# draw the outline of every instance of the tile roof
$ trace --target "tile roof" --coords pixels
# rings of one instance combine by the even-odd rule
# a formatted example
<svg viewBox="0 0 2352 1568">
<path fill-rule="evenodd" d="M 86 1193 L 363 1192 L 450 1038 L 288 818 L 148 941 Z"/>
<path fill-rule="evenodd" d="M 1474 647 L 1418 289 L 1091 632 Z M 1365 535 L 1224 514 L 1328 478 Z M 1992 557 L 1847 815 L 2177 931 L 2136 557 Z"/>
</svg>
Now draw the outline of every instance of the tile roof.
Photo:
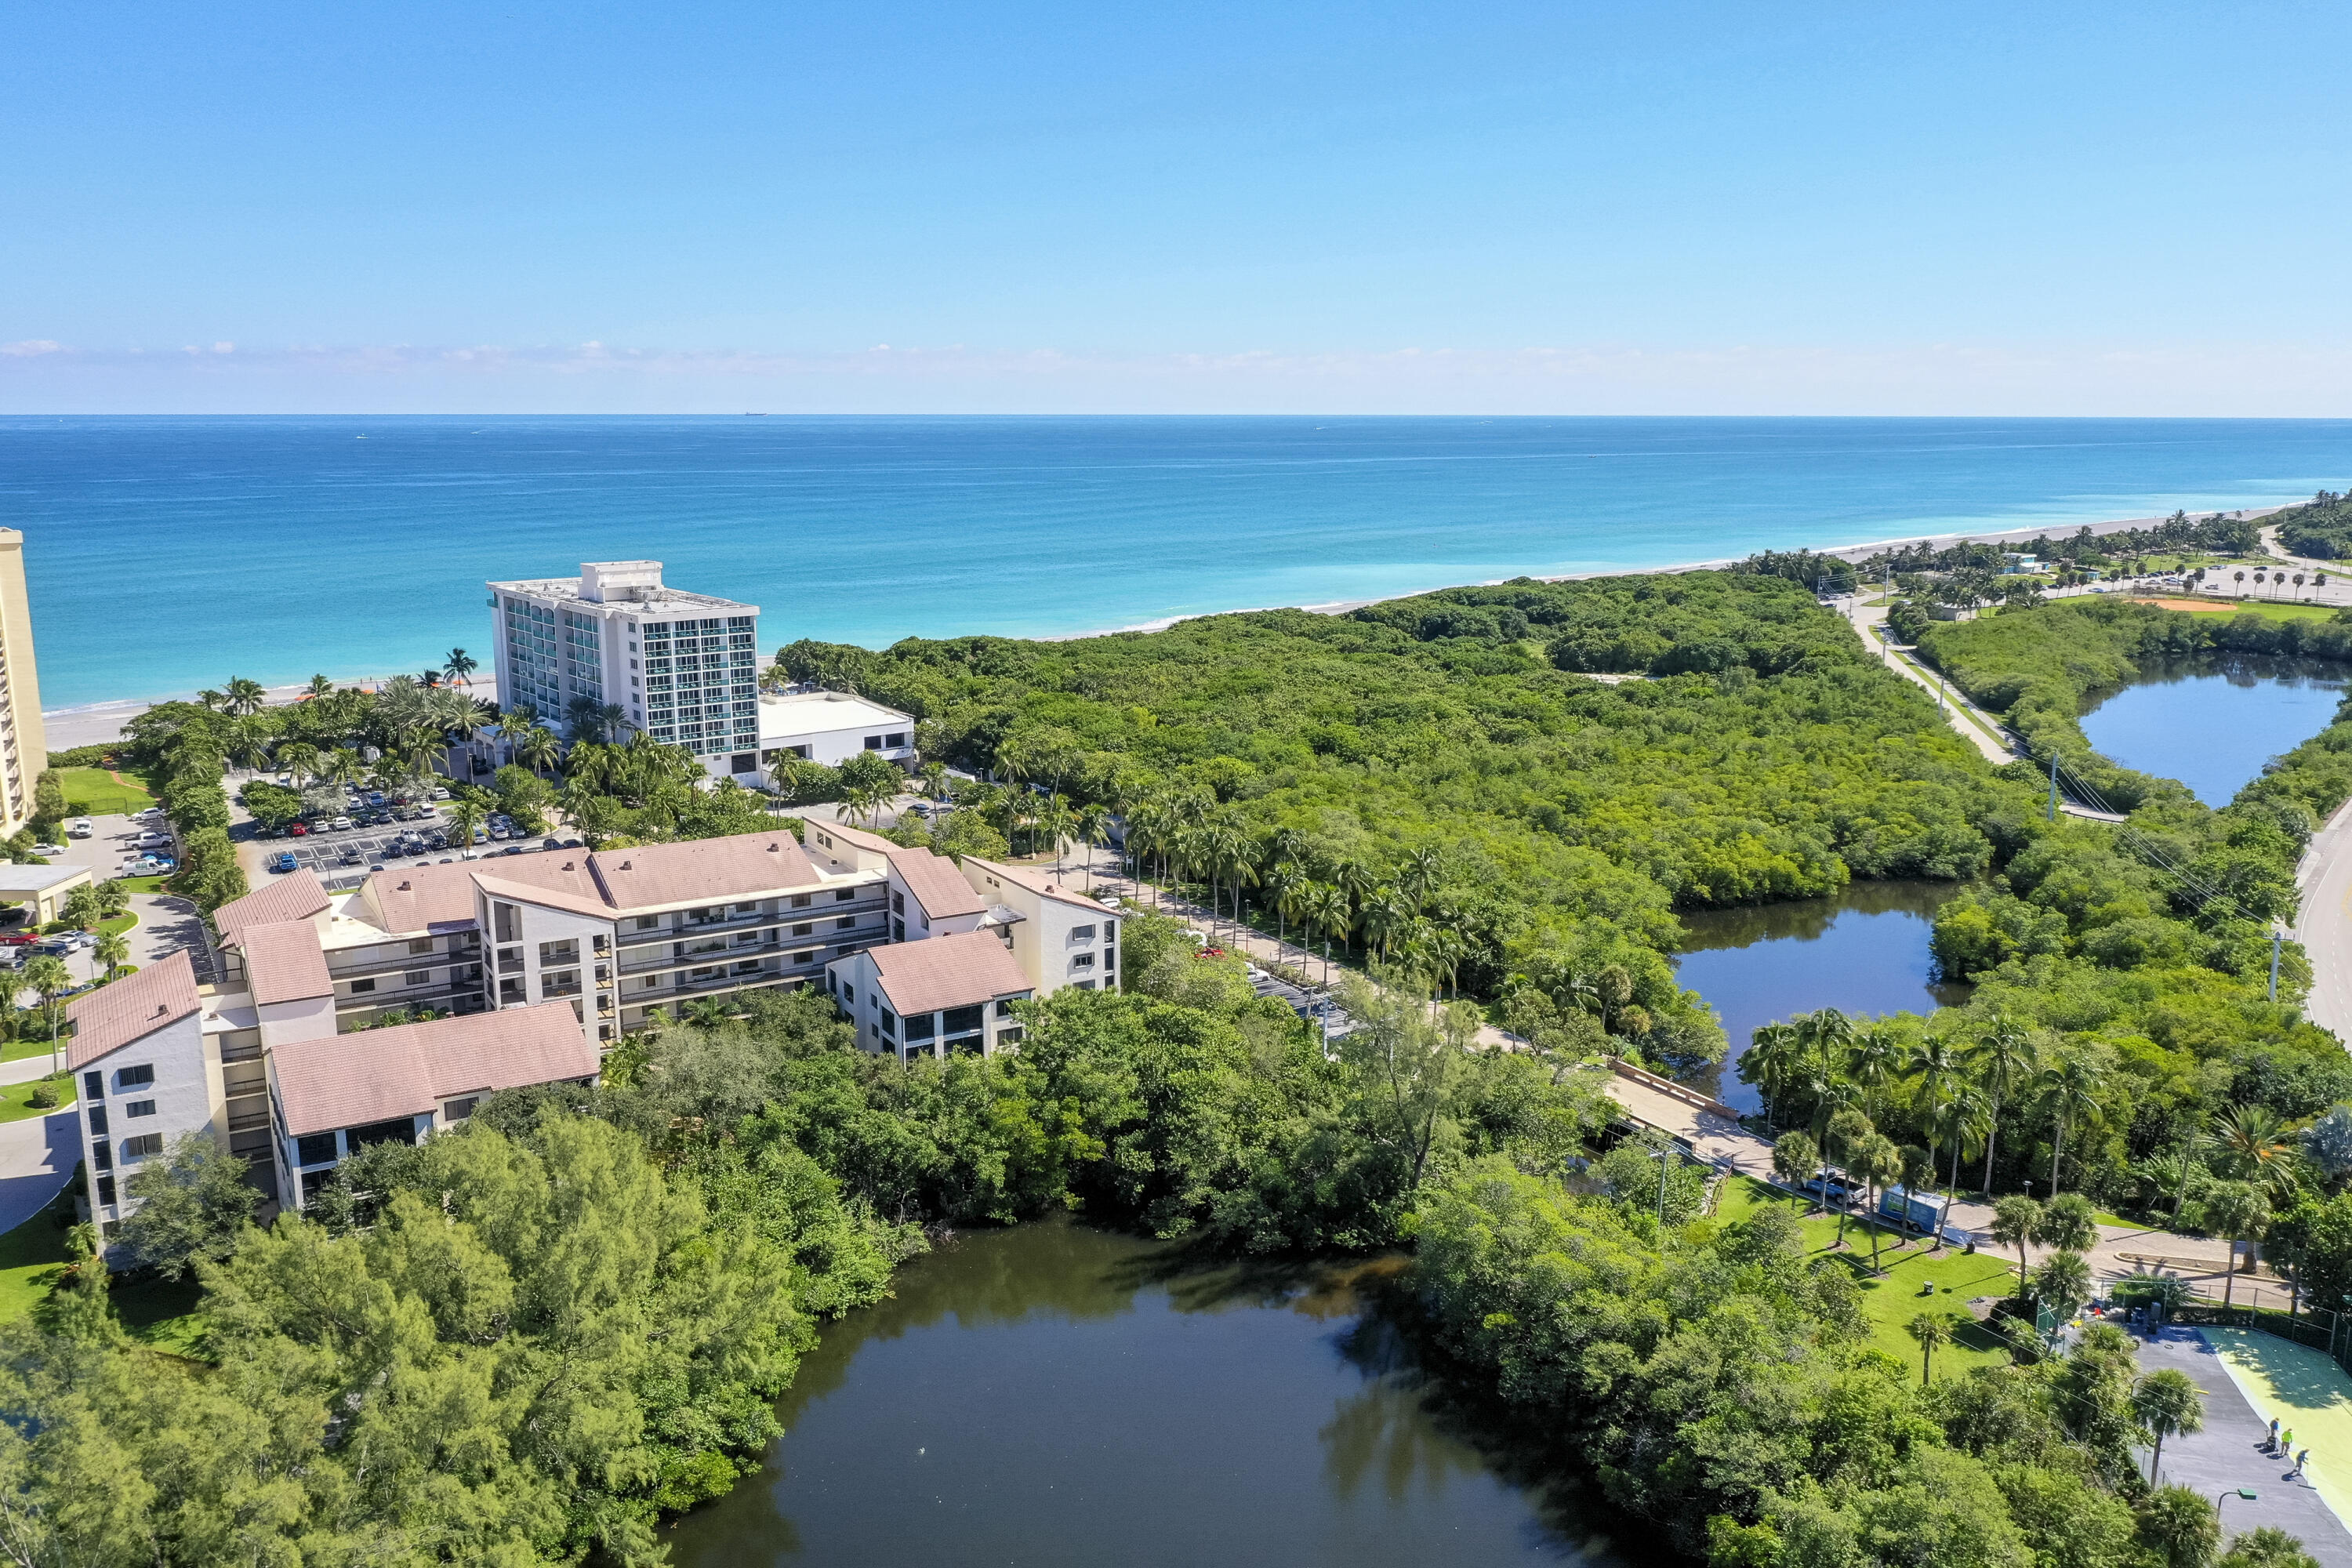
<svg viewBox="0 0 2352 1568">
<path fill-rule="evenodd" d="M 889 855 L 890 865 L 932 921 L 984 912 L 987 905 L 951 861 L 927 849 L 895 847 Z"/>
<path fill-rule="evenodd" d="M 269 1058 L 289 1133 L 298 1136 L 425 1113 L 450 1097 L 524 1086 L 593 1078 L 599 1068 L 598 1047 L 586 1040 L 568 1002 L 558 1001 L 278 1046 Z"/>
<path fill-rule="evenodd" d="M 371 873 L 363 885 L 363 900 L 383 929 L 390 933 L 422 932 L 471 927 L 477 920 L 472 863 L 460 862 Z"/>
<path fill-rule="evenodd" d="M 559 909 L 603 921 L 610 921 L 615 912 L 602 898 L 582 894 L 573 889 L 515 881 L 502 875 L 477 869 L 472 879 L 485 893 L 494 898 L 534 903 L 541 906 Z"/>
<path fill-rule="evenodd" d="M 975 931 L 868 949 L 882 990 L 900 1015 L 919 1014 L 961 1006 L 1034 989 L 1028 978 L 997 935 Z"/>
<path fill-rule="evenodd" d="M 261 1005 L 333 995 L 333 987 L 316 928 L 305 921 L 282 923 L 247 925 L 241 933 L 248 985 L 256 1004 Z"/>
<path fill-rule="evenodd" d="M 241 933 L 248 926 L 284 923 L 311 919 L 330 908 L 330 900 L 313 871 L 306 867 L 278 878 L 255 891 L 223 905 L 215 912 L 214 924 L 222 934 L 224 946 L 238 946 Z"/>
<path fill-rule="evenodd" d="M 812 887 L 822 879 L 790 830 L 781 822 L 771 831 L 597 852 L 591 858 L 605 895 L 618 912 L 748 898 L 781 889 Z"/>
<path fill-rule="evenodd" d="M 967 868 L 975 867 L 1042 896 L 1082 907 L 1091 911 L 1115 918 L 1118 912 L 1116 908 L 1061 885 L 1049 873 L 1031 868 L 1015 867 L 967 856 L 963 862 Z"/>
<path fill-rule="evenodd" d="M 201 1000 L 189 955 L 185 951 L 175 951 L 134 973 L 68 1002 L 64 1016 L 73 1030 L 65 1056 L 67 1067 L 73 1070 L 200 1010 Z"/>
</svg>

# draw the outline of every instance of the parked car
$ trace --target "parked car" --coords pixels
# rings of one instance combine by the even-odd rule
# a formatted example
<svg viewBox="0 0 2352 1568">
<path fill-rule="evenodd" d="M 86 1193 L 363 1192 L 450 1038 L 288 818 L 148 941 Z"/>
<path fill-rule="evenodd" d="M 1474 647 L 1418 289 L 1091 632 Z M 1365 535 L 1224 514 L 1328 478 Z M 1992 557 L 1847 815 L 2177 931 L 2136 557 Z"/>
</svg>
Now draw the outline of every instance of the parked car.
<svg viewBox="0 0 2352 1568">
<path fill-rule="evenodd" d="M 136 847 L 143 849 L 169 847 L 173 842 L 168 834 L 150 829 L 140 834 Z"/>
<path fill-rule="evenodd" d="M 58 856 L 65 852 L 63 847 L 46 843 L 37 843 L 32 849 L 34 854 L 46 858 Z"/>
<path fill-rule="evenodd" d="M 300 820 L 289 824 L 287 830 L 290 837 L 306 837 L 313 830 L 310 825 Z"/>
<path fill-rule="evenodd" d="M 0 934 L 0 947 L 16 948 L 29 946 L 39 940 L 36 931 L 29 929 Z"/>
<path fill-rule="evenodd" d="M 298 865 L 296 858 L 289 852 L 281 851 L 271 857 L 268 862 L 268 869 L 274 873 L 287 873 L 295 870 Z"/>
<path fill-rule="evenodd" d="M 471 843 L 478 845 L 487 842 L 488 837 L 488 831 L 478 825 L 474 829 L 470 838 Z"/>
<path fill-rule="evenodd" d="M 94 833 L 94 826 L 89 817 L 75 818 L 68 826 L 67 831 L 69 837 L 76 838 L 85 838 L 92 837 Z"/>
<path fill-rule="evenodd" d="M 449 791 L 445 787 L 436 787 L 431 793 L 431 799 L 435 801 L 445 801 L 450 798 Z"/>
<path fill-rule="evenodd" d="M 339 832 L 351 830 L 354 825 L 352 818 L 348 816 L 337 816 L 329 825 L 331 830 Z"/>
</svg>

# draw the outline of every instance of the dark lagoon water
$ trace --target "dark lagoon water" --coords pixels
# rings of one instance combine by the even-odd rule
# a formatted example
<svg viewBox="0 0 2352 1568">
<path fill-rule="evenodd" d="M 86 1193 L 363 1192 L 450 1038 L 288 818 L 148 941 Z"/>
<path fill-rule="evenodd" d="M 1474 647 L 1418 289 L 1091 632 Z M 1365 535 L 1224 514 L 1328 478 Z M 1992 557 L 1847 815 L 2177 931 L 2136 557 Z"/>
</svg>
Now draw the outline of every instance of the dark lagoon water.
<svg viewBox="0 0 2352 1568">
<path fill-rule="evenodd" d="M 788 1428 L 760 1473 L 669 1532 L 680 1568 L 774 1564 L 961 1568 L 980 1564 L 1144 1568 L 1265 1563 L 1303 1568 L 1627 1563 L 1605 1538 L 1601 1511 L 1563 1478 L 1541 1486 L 1513 1479 L 1447 1425 L 1432 1393 L 1359 1290 L 1396 1264 L 1193 1270 L 1177 1249 L 1068 1223 L 966 1235 L 902 1270 L 893 1299 L 827 1327 L 780 1411 Z"/>
<path fill-rule="evenodd" d="M 2146 669 L 2140 678 L 2094 704 L 2079 721 L 2095 750 L 2121 765 L 2183 782 L 2206 805 L 2219 808 L 2257 775 L 2268 759 L 2284 752 L 2326 727 L 2346 692 L 2348 669 L 2337 662 L 2260 655 L 2225 655 L 2168 662 Z"/>
<path fill-rule="evenodd" d="M 1746 1112 L 1762 1109 L 1759 1091 L 1738 1079 L 1733 1068 L 1756 1026 L 1829 1005 L 1853 1016 L 1927 1011 L 1966 999 L 1969 986 L 1937 983 L 1930 945 L 1934 913 L 1963 886 L 1950 881 L 1853 882 L 1837 897 L 1685 913 L 1685 946 L 1676 963 L 1681 985 L 1699 992 L 1717 1010 L 1730 1039 L 1729 1053 L 1721 1067 L 1692 1082 Z"/>
</svg>

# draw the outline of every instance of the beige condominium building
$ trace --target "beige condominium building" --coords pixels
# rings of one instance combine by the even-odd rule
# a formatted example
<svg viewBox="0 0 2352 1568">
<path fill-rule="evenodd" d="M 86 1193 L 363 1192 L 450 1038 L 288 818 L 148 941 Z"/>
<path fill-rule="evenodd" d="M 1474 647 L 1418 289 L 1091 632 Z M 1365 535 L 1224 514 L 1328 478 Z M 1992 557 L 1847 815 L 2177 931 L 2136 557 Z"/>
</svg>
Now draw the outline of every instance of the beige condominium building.
<svg viewBox="0 0 2352 1568">
<path fill-rule="evenodd" d="M 47 761 L 46 735 L 42 718 L 21 531 L 0 528 L 0 836 L 12 836 L 31 821 L 35 784 Z"/>
<path fill-rule="evenodd" d="M 111 1227 L 136 1205 L 129 1176 L 190 1132 L 205 1132 L 249 1164 L 253 1181 L 275 1205 L 306 1205 L 341 1162 L 373 1142 L 411 1142 L 467 1116 L 483 1095 L 526 1085 L 594 1081 L 602 1054 L 624 1035 L 708 997 L 724 1000 L 755 989 L 819 986 L 856 1026 L 862 1048 L 905 1057 L 993 1050 L 1020 1041 L 1013 1003 L 1062 990 L 1115 986 L 1118 970 L 1118 914 L 1042 872 L 970 858 L 961 864 L 853 828 L 810 821 L 805 847 L 783 822 L 758 834 L 599 851 L 562 849 L 374 872 L 352 892 L 330 895 L 308 868 L 284 875 L 215 912 L 219 983 L 201 985 L 181 953 L 72 1002 L 69 1065 L 82 1079 L 89 1198 L 94 1218 Z M 386 1013 L 445 1015 L 422 1023 L 383 1022 Z"/>
</svg>

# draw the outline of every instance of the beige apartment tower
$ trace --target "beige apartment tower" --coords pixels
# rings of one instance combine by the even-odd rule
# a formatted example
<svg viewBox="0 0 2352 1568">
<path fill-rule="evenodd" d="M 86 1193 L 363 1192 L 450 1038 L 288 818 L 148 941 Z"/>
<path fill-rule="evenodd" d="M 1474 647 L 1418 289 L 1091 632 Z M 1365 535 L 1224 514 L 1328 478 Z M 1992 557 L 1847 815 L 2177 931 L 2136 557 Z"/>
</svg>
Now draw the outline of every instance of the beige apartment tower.
<svg viewBox="0 0 2352 1568">
<path fill-rule="evenodd" d="M 46 736 L 41 710 L 21 530 L 0 528 L 0 836 L 11 836 L 25 827 L 33 816 L 35 783 L 47 763 Z"/>
</svg>

